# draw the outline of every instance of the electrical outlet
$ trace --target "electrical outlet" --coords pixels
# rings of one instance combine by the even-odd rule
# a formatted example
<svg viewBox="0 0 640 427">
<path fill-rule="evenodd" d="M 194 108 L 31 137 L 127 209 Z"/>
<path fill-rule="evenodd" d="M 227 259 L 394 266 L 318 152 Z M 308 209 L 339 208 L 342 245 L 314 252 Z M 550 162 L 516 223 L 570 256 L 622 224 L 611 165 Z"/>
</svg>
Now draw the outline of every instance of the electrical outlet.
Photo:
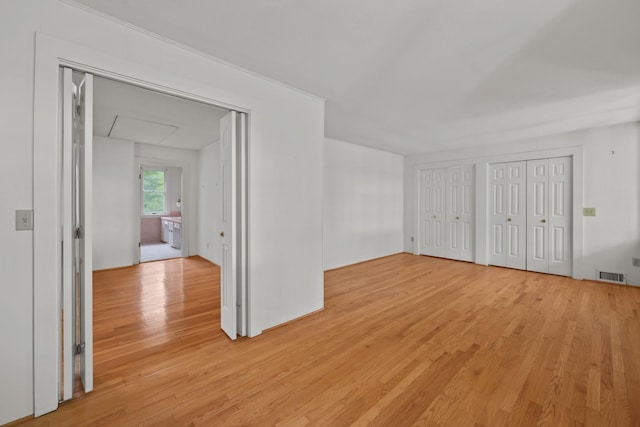
<svg viewBox="0 0 640 427">
<path fill-rule="evenodd" d="M 635 267 L 640 267 L 640 258 L 632 258 L 632 265 Z"/>
<path fill-rule="evenodd" d="M 15 217 L 15 227 L 16 231 L 33 230 L 33 210 L 16 210 Z"/>
<path fill-rule="evenodd" d="M 414 238 L 415 237 L 411 236 L 410 241 L 413 242 L 414 242 Z"/>
<path fill-rule="evenodd" d="M 583 216 L 596 216 L 596 208 L 583 208 Z"/>
</svg>

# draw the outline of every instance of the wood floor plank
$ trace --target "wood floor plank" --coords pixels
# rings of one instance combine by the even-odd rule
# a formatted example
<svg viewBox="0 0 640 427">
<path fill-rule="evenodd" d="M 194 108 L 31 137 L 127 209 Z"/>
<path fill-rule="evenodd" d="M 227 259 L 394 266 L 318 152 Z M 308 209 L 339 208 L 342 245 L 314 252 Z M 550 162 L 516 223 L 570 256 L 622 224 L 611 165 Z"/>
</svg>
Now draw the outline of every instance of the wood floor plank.
<svg viewBox="0 0 640 427">
<path fill-rule="evenodd" d="M 259 337 L 232 342 L 219 330 L 219 267 L 197 257 L 148 263 L 132 267 L 94 273 L 94 391 L 62 405 L 58 411 L 35 419 L 20 420 L 10 426 L 159 425 L 331 426 L 364 425 L 402 426 L 409 425 L 431 426 L 640 425 L 640 288 L 600 283 L 434 258 L 401 254 L 325 272 L 325 310 L 264 333 Z"/>
</svg>

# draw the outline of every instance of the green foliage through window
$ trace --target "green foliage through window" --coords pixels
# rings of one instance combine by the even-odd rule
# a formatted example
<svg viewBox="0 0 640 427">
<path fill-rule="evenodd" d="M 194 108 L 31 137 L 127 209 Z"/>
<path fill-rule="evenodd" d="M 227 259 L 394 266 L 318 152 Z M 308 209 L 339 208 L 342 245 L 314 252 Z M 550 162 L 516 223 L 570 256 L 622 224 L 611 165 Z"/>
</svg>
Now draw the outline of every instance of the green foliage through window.
<svg viewBox="0 0 640 427">
<path fill-rule="evenodd" d="M 165 182 L 165 171 L 161 170 L 142 170 L 143 191 L 142 198 L 143 205 L 142 214 L 151 214 L 164 213 L 165 209 L 165 199 L 166 195 Z"/>
</svg>

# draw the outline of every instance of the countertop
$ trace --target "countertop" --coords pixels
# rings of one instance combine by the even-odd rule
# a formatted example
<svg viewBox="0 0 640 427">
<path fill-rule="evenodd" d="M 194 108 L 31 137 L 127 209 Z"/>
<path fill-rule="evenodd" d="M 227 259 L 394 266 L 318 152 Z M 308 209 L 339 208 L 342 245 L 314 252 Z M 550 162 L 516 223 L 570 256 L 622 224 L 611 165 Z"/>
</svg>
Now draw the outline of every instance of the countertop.
<svg viewBox="0 0 640 427">
<path fill-rule="evenodd" d="M 181 223 L 181 217 L 161 217 L 160 216 L 161 220 L 165 220 L 170 221 L 177 223 Z"/>
</svg>

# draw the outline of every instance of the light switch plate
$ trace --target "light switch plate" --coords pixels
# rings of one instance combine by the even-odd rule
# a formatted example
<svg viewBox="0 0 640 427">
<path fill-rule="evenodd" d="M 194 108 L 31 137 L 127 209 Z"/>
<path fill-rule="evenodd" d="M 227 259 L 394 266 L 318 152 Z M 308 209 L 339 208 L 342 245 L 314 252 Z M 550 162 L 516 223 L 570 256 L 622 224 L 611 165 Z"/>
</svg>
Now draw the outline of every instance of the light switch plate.
<svg viewBox="0 0 640 427">
<path fill-rule="evenodd" d="M 583 208 L 583 216 L 596 216 L 596 208 Z"/>
<path fill-rule="evenodd" d="M 33 210 L 16 210 L 16 215 L 15 219 L 16 223 L 16 231 L 33 230 Z"/>
</svg>

